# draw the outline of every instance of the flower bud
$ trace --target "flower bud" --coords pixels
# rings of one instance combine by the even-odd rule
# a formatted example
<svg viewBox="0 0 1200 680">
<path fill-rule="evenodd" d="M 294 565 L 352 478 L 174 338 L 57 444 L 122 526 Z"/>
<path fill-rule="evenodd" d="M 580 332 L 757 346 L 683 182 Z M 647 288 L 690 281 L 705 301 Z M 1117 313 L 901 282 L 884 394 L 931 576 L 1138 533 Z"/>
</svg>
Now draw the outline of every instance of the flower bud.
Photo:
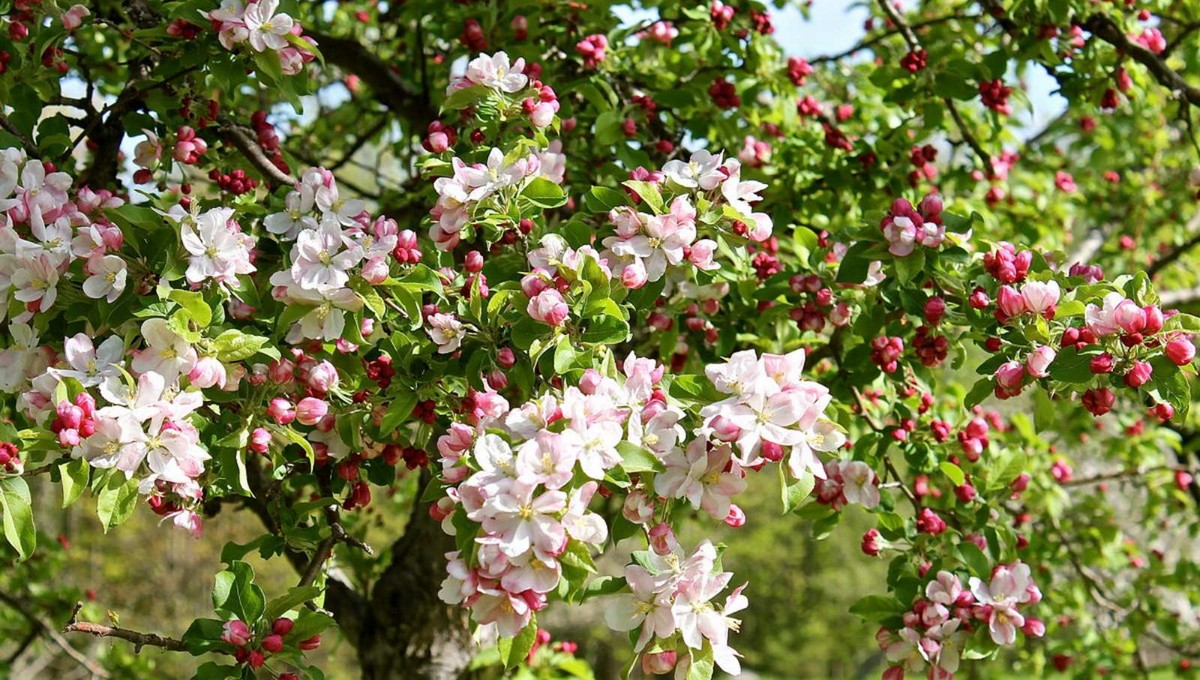
<svg viewBox="0 0 1200 680">
<path fill-rule="evenodd" d="M 281 636 L 273 634 L 265 637 L 261 643 L 261 648 L 265 651 L 273 654 L 282 651 L 283 647 L 283 640 Z"/>
<path fill-rule="evenodd" d="M 201 357 L 188 374 L 188 378 L 194 386 L 204 389 L 216 386 L 224 387 L 227 377 L 225 366 L 214 357 Z"/>
<path fill-rule="evenodd" d="M 677 653 L 673 650 L 667 650 L 658 652 L 646 653 L 642 656 L 641 664 L 643 673 L 647 675 L 664 675 L 669 673 L 675 668 L 677 660 Z"/>
<path fill-rule="evenodd" d="M 679 547 L 673 531 L 670 526 L 664 523 L 660 523 L 649 530 L 648 535 L 650 544 L 655 553 L 661 555 L 667 555 L 672 553 Z"/>
<path fill-rule="evenodd" d="M 316 392 L 324 394 L 336 388 L 339 382 L 339 375 L 337 369 L 328 360 L 324 360 L 309 369 L 306 378 L 306 382 L 309 388 Z"/>
<path fill-rule="evenodd" d="M 271 440 L 271 435 L 269 431 L 264 428 L 260 427 L 252 431 L 249 440 L 248 448 L 254 453 L 265 454 L 269 451 L 269 447 Z"/>
<path fill-rule="evenodd" d="M 1039 346 L 1030 353 L 1026 360 L 1026 368 L 1030 375 L 1036 378 L 1046 378 L 1049 374 L 1047 370 L 1056 357 L 1057 353 L 1053 348 L 1046 346 Z"/>
<path fill-rule="evenodd" d="M 296 413 L 292 408 L 292 404 L 286 399 L 278 397 L 271 400 L 268 405 L 267 412 L 270 417 L 279 425 L 286 425 L 291 423 L 296 417 Z"/>
<path fill-rule="evenodd" d="M 1196 349 L 1192 342 L 1186 338 L 1175 338 L 1166 344 L 1164 348 L 1164 352 L 1170 361 L 1178 366 L 1184 366 L 1192 362 L 1196 354 Z"/>
<path fill-rule="evenodd" d="M 1124 382 L 1128 387 L 1136 389 L 1148 382 L 1152 374 L 1152 366 L 1146 361 L 1135 361 L 1124 377 Z"/>
</svg>

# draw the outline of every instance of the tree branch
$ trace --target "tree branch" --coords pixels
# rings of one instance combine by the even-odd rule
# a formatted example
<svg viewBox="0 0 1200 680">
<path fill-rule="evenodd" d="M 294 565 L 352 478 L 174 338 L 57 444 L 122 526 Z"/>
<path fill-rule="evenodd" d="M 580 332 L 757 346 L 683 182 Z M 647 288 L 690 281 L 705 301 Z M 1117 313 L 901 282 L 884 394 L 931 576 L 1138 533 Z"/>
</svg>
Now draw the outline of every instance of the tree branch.
<svg viewBox="0 0 1200 680">
<path fill-rule="evenodd" d="M 14 136 L 19 140 L 23 148 L 30 157 L 37 159 L 41 158 L 40 152 L 34 143 L 0 111 L 0 127 Z"/>
<path fill-rule="evenodd" d="M 53 627 L 39 617 L 27 604 L 15 597 L 0 591 L 0 600 L 14 609 L 29 621 L 36 628 L 42 631 L 60 648 L 71 658 L 95 677 L 104 678 L 111 677 L 109 673 L 81 652 L 77 650 Z M 81 606 L 81 602 L 77 607 Z"/>
<path fill-rule="evenodd" d="M 1100 14 L 1093 14 L 1082 24 L 1083 28 L 1102 40 L 1116 47 L 1135 61 L 1146 67 L 1159 83 L 1171 89 L 1177 98 L 1181 98 L 1194 106 L 1200 106 L 1200 89 L 1189 84 L 1180 73 L 1169 67 L 1164 59 L 1141 45 L 1129 39 L 1122 29 L 1110 17 Z"/>
<path fill-rule="evenodd" d="M 970 147 L 983 163 L 985 170 L 991 170 L 991 156 L 981 145 L 978 140 L 970 130 L 953 100 L 948 97 L 941 97 L 942 100 L 959 130 L 964 142 Z M 897 28 L 911 51 L 920 50 L 920 44 L 914 32 L 899 12 L 894 8 L 889 0 L 877 0 L 877 3 L 887 17 Z"/>
<path fill-rule="evenodd" d="M 284 186 L 290 186 L 295 184 L 297 180 L 274 165 L 267 157 L 259 145 L 249 134 L 246 130 L 237 125 L 223 121 L 220 131 L 231 144 L 265 177 L 276 184 Z"/>
<path fill-rule="evenodd" d="M 114 626 L 77 621 L 78 614 L 83 605 L 81 601 L 75 605 L 70 619 L 65 627 L 64 632 L 78 632 L 85 633 L 98 637 L 109 637 L 121 639 L 131 642 L 135 645 L 135 653 L 139 653 L 143 646 L 152 646 L 161 648 L 171 651 L 187 651 L 187 646 L 183 641 L 151 633 L 143 633 Z"/>
<path fill-rule="evenodd" d="M 1147 274 L 1152 277 L 1164 268 L 1172 264 L 1193 248 L 1200 244 L 1200 233 L 1196 232 L 1200 229 L 1200 210 L 1186 223 L 1184 233 L 1194 233 L 1192 237 L 1179 244 L 1147 266 Z"/>
</svg>

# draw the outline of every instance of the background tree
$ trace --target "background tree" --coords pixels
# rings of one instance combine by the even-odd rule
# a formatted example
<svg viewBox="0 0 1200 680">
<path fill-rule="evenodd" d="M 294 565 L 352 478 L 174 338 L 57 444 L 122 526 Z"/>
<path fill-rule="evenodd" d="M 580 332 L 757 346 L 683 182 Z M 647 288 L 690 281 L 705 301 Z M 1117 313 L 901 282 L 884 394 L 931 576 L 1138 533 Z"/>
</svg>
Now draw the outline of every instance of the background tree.
<svg viewBox="0 0 1200 680">
<path fill-rule="evenodd" d="M 366 678 L 459 677 L 472 661 L 471 632 L 496 647 L 475 664 L 519 665 L 534 648 L 529 673 L 582 673 L 568 647 L 544 645 L 535 617 L 548 600 L 622 602 L 644 576 L 671 612 L 662 628 L 610 613 L 607 623 L 634 628 L 635 672 L 675 671 L 690 680 L 738 665 L 723 632 L 744 618 L 746 666 L 789 675 L 784 611 L 753 604 L 775 598 L 735 545 L 761 530 L 793 571 L 816 570 L 831 536 L 889 562 L 869 567 L 852 614 L 882 628 L 838 665 L 805 667 L 805 673 L 953 674 L 960 664 L 1003 655 L 1025 673 L 1128 674 L 1187 668 L 1199 645 L 1195 616 L 1193 350 L 1198 179 L 1193 115 L 1200 7 L 1187 3 L 873 3 L 865 39 L 851 51 L 818 59 L 786 58 L 763 3 L 249 3 L 182 2 L 2 3 L 8 37 L 0 41 L 0 290 L 6 334 L 0 354 L 0 512 L 15 565 L 0 580 L 11 665 L 35 645 L 51 645 L 86 674 L 150 669 L 112 644 L 98 661 L 84 633 L 201 657 L 184 665 L 202 677 L 320 677 L 319 636 L 336 624 Z M 63 555 L 46 544 L 46 497 L 64 505 L 92 496 L 105 532 L 151 511 L 198 535 L 205 520 L 235 514 L 261 526 L 211 563 L 213 606 L 182 632 L 129 630 L 54 582 Z M 1048 75 L 1068 106 L 1042 129 L 1026 128 L 1023 81 Z M 546 469 L 508 474 L 504 456 L 524 446 L 547 457 Z M 788 524 L 766 523 L 760 499 L 776 473 Z M 541 545 L 517 537 L 536 506 L 549 516 Z M 734 614 L 741 601 L 728 570 L 750 579 L 750 609 Z M 776 538 L 810 527 L 813 538 L 792 552 Z M 690 606 L 721 624 L 689 625 Z M 710 542 L 724 521 L 725 558 Z M 616 429 L 590 406 L 603 397 Z M 663 561 L 693 564 L 669 579 Z M 550 582 L 521 571 L 550 568 Z"/>
</svg>

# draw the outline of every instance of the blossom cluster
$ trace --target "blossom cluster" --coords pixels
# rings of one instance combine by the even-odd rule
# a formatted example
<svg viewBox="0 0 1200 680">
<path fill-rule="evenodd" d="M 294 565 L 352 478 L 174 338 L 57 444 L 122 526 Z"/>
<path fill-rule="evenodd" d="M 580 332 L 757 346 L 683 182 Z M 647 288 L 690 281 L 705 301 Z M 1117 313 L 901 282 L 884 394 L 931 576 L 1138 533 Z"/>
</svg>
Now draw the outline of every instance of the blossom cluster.
<svg viewBox="0 0 1200 680">
<path fill-rule="evenodd" d="M 302 36 L 302 28 L 289 14 L 278 12 L 279 0 L 254 0 L 244 3 L 240 0 L 223 0 L 219 8 L 200 14 L 210 21 L 222 46 L 229 50 L 235 50 L 240 43 L 247 43 L 254 52 L 259 53 L 270 51 L 277 53 L 282 73 L 286 75 L 297 75 L 302 71 L 305 64 L 315 59 L 315 54 L 304 46 L 317 44 L 310 38 Z"/>
<path fill-rule="evenodd" d="M 847 442 L 841 427 L 823 415 L 832 400 L 827 387 L 801 378 L 806 354 L 802 349 L 782 356 L 767 354 L 760 357 L 752 349 L 734 353 L 725 363 L 708 365 L 705 372 L 718 391 L 731 396 L 704 407 L 701 411 L 705 426 L 715 440 L 733 443 L 736 448 L 735 460 L 742 466 L 754 468 L 787 458 L 786 464 L 793 477 L 800 479 L 810 473 L 819 479 L 825 479 L 827 472 L 815 452 L 834 452 Z"/>
<path fill-rule="evenodd" d="M 737 528 L 745 522 L 745 514 L 732 500 L 745 489 L 746 472 L 783 459 L 790 446 L 789 466 L 794 476 L 829 478 L 840 498 L 872 507 L 878 503 L 877 478 L 866 464 L 846 461 L 823 464 L 814 453 L 836 451 L 846 440 L 839 427 L 822 416 L 831 399 L 826 388 L 802 378 L 804 351 L 781 356 L 745 351 L 707 369 L 708 377 L 726 397 L 691 414 L 667 396 L 661 385 L 665 368 L 630 354 L 615 378 L 588 368 L 577 385 L 549 392 L 515 409 L 496 392 L 476 393 L 467 423 L 455 423 L 437 442 L 446 494 L 430 511 L 459 542 L 459 549 L 447 555 L 450 570 L 441 593 L 446 602 L 469 607 L 477 624 L 494 624 L 499 635 L 512 637 L 523 629 L 565 578 L 564 565 L 591 561 L 589 549 L 602 546 L 610 530 L 602 517 L 586 509 L 595 494 L 623 493 L 621 518 L 643 530 L 654 552 L 638 553 L 624 572 L 630 594 L 620 596 L 609 610 L 608 622 L 619 631 L 642 629 L 637 647 L 647 668 L 688 668 L 696 654 L 707 654 L 728 673 L 738 672 L 737 654 L 728 644 L 728 632 L 738 627 L 730 615 L 746 606 L 739 587 L 718 607 L 713 602 L 733 576 L 718 569 L 716 549 L 706 541 L 688 556 L 675 541 L 669 522 L 672 508 L 691 507 Z"/>
<path fill-rule="evenodd" d="M 114 301 L 126 289 L 128 278 L 126 261 L 114 254 L 124 243 L 122 231 L 100 214 L 100 209 L 120 206 L 124 203 L 107 191 L 94 192 L 85 188 L 70 196 L 73 179 L 65 173 L 57 172 L 52 164 L 29 158 L 19 148 L 0 149 L 0 322 L 12 311 L 14 323 L 27 323 L 36 314 L 50 312 L 59 298 L 59 292 L 74 263 L 81 262 L 82 292 L 90 298 Z M 18 366 L 10 364 L 0 377 L 0 389 L 12 390 L 15 385 L 32 375 L 15 370 Z"/>
<path fill-rule="evenodd" d="M 933 249 L 940 247 L 945 239 L 945 227 L 942 223 L 942 200 L 935 194 L 929 194 L 914 208 L 906 199 L 898 199 L 893 202 L 890 212 L 881 221 L 880 227 L 889 245 L 887 250 L 896 257 L 905 257 L 913 253 L 917 245 Z"/>
<path fill-rule="evenodd" d="M 550 147 L 539 153 L 518 153 L 512 158 L 497 148 L 492 148 L 485 163 L 468 164 L 459 158 L 452 158 L 453 175 L 436 179 L 434 186 L 439 198 L 437 203 L 430 212 L 436 221 L 430 229 L 429 236 L 439 250 L 451 250 L 461 241 L 461 233 L 471 220 L 481 217 L 490 208 L 501 212 L 504 202 L 514 197 L 527 180 L 542 176 L 560 183 L 565 156 Z"/>
<path fill-rule="evenodd" d="M 312 308 L 288 330 L 287 341 L 294 343 L 306 339 L 345 343 L 346 312 L 357 312 L 363 308 L 363 298 L 349 286 L 352 276 L 359 276 L 368 283 L 377 284 L 388 278 L 391 259 L 401 239 L 401 233 L 395 221 L 384 217 L 372 220 L 362 200 L 342 197 L 332 173 L 320 168 L 310 168 L 304 172 L 294 188 L 285 199 L 286 210 L 268 215 L 262 222 L 267 231 L 292 244 L 289 255 L 290 265 L 270 275 L 273 297 L 288 304 Z"/>
<path fill-rule="evenodd" d="M 985 627 L 995 645 L 1012 646 L 1016 642 L 1018 630 L 1031 637 L 1041 637 L 1046 629 L 1040 620 L 1026 615 L 1021 608 L 1039 603 L 1043 596 L 1032 579 L 1028 565 L 1019 562 L 995 566 L 989 580 L 971 577 L 965 589 L 958 575 L 943 569 L 926 585 L 924 598 L 918 599 L 903 616 L 904 626 L 897 631 L 882 628 L 875 637 L 891 666 L 882 676 L 889 680 L 900 680 L 906 673 L 927 674 L 932 678 L 950 678 L 957 672 L 965 644 L 976 627 Z"/>
</svg>

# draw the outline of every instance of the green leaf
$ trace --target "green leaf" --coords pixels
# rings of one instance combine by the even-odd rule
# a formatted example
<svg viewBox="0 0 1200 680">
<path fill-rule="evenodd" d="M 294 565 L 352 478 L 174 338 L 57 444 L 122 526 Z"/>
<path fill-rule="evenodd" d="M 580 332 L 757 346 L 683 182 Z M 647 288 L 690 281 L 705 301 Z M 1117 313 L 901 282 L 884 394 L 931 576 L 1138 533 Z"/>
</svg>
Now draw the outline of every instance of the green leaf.
<svg viewBox="0 0 1200 680">
<path fill-rule="evenodd" d="M 785 515 L 797 509 L 810 494 L 815 486 L 815 476 L 809 473 L 795 483 L 787 484 L 787 480 L 782 463 L 780 467 L 781 489 L 781 496 Z"/>
<path fill-rule="evenodd" d="M 1100 353 L 1099 349 L 1090 348 L 1081 352 L 1071 348 L 1065 347 L 1056 354 L 1048 369 L 1051 379 L 1067 383 L 1080 384 L 1089 382 L 1095 377 L 1090 368 L 1090 361 Z"/>
<path fill-rule="evenodd" d="M 614 344 L 623 342 L 629 337 L 629 323 L 624 319 L 606 315 L 589 320 L 587 327 L 580 335 L 581 342 L 592 344 Z"/>
<path fill-rule="evenodd" d="M 110 529 L 127 521 L 135 509 L 138 496 L 138 481 L 134 479 L 125 479 L 124 474 L 118 471 L 113 471 L 106 480 L 103 488 L 100 492 L 97 501 L 97 512 L 105 533 Z"/>
<path fill-rule="evenodd" d="M 479 85 L 475 85 L 456 90 L 447 97 L 442 105 L 442 110 L 459 110 L 476 105 L 491 94 L 491 90 L 485 86 Z"/>
<path fill-rule="evenodd" d="M 621 455 L 622 459 L 621 467 L 628 473 L 651 472 L 660 471 L 664 469 L 660 460 L 653 453 L 642 447 L 623 440 L 617 446 L 618 451 Z"/>
<path fill-rule="evenodd" d="M 217 350 L 217 357 L 221 362 L 230 363 L 245 360 L 255 354 L 270 341 L 269 338 L 247 334 L 231 329 L 223 332 L 214 339 L 214 345 Z"/>
<path fill-rule="evenodd" d="M 323 590 L 319 587 L 310 585 L 305 587 L 293 587 L 284 595 L 273 599 L 266 605 L 264 617 L 267 621 L 272 621 L 280 617 L 288 611 L 296 608 L 316 598 L 322 594 Z"/>
<path fill-rule="evenodd" d="M 965 475 L 962 469 L 957 465 L 948 461 L 944 461 L 939 464 L 939 468 L 950 480 L 956 486 L 962 486 L 965 482 Z"/>
<path fill-rule="evenodd" d="M 894 597 L 885 595 L 870 595 L 859 600 L 849 608 L 849 612 L 869 621 L 881 622 L 894 617 L 901 617 L 908 608 Z"/>
<path fill-rule="evenodd" d="M 630 199 L 628 195 L 621 191 L 605 187 L 596 186 L 590 189 L 584 197 L 584 205 L 587 211 L 594 213 L 601 213 L 606 214 L 611 210 L 615 208 L 628 205 Z"/>
<path fill-rule="evenodd" d="M 553 361 L 553 365 L 555 373 L 560 375 L 572 368 L 576 361 L 577 357 L 577 353 L 569 337 L 563 334 L 556 343 Z"/>
<path fill-rule="evenodd" d="M 171 289 L 168 294 L 168 298 L 178 303 L 185 309 L 192 320 L 201 328 L 207 327 L 212 322 L 212 311 L 200 293 L 175 289 Z"/>
<path fill-rule="evenodd" d="M 387 410 L 381 420 L 380 431 L 384 436 L 391 433 L 409 417 L 418 400 L 417 392 L 410 390 L 406 390 L 399 394 L 391 395 L 391 400 Z"/>
<path fill-rule="evenodd" d="M 653 210 L 655 214 L 662 214 L 666 212 L 666 208 L 664 200 L 657 185 L 656 184 L 643 181 L 630 180 L 622 183 L 632 190 Z"/>
<path fill-rule="evenodd" d="M 675 376 L 669 387 L 669 394 L 677 399 L 688 400 L 703 403 L 711 403 L 722 400 L 728 396 L 716 390 L 707 377 L 689 374 Z"/>
<path fill-rule="evenodd" d="M 507 653 L 504 657 L 505 669 L 511 669 L 524 662 L 535 642 L 537 633 L 537 626 L 536 615 L 532 615 L 528 625 L 512 639 Z"/>
<path fill-rule="evenodd" d="M 972 575 L 982 578 L 987 578 L 991 572 L 991 562 L 979 547 L 968 541 L 963 541 L 958 545 L 958 550 L 963 562 L 968 568 Z"/>
<path fill-rule="evenodd" d="M 867 251 L 871 248 L 871 244 L 866 242 L 859 242 L 850 246 L 843 257 L 838 267 L 836 282 L 848 284 L 861 284 L 866 280 L 872 259 L 867 256 Z"/>
<path fill-rule="evenodd" d="M 76 501 L 88 486 L 89 481 L 90 467 L 85 459 L 79 458 L 70 461 L 59 466 L 63 495 L 62 507 L 66 508 Z"/>
<path fill-rule="evenodd" d="M 925 264 L 925 251 L 918 247 L 911 255 L 904 257 L 897 257 L 894 262 L 897 274 L 897 278 L 900 283 L 908 283 L 916 279 L 923 272 Z"/>
<path fill-rule="evenodd" d="M 3 527 L 6 540 L 17 551 L 20 562 L 28 559 L 33 553 L 36 547 L 36 531 L 32 514 L 30 489 L 22 477 L 13 476 L 0 479 L 0 511 L 3 515 Z"/>
<path fill-rule="evenodd" d="M 972 408 L 994 393 L 995 385 L 991 377 L 986 377 L 977 381 L 965 397 L 964 400 L 964 407 L 968 408 Z"/>
<path fill-rule="evenodd" d="M 261 589 L 253 583 L 254 573 L 253 569 L 247 562 L 233 561 L 228 569 L 217 574 L 212 593 L 213 603 L 216 610 L 232 614 L 252 626 L 263 616 L 266 607 L 265 598 Z"/>
<path fill-rule="evenodd" d="M 305 437 L 288 426 L 280 426 L 272 424 L 268 426 L 272 433 L 283 438 L 288 442 L 299 446 L 304 450 L 311 468 L 315 460 L 315 453 L 311 445 Z"/>
<path fill-rule="evenodd" d="M 557 208 L 567 203 L 567 196 L 561 186 L 544 177 L 537 177 L 527 185 L 521 195 L 535 205 L 545 209 Z"/>
</svg>

